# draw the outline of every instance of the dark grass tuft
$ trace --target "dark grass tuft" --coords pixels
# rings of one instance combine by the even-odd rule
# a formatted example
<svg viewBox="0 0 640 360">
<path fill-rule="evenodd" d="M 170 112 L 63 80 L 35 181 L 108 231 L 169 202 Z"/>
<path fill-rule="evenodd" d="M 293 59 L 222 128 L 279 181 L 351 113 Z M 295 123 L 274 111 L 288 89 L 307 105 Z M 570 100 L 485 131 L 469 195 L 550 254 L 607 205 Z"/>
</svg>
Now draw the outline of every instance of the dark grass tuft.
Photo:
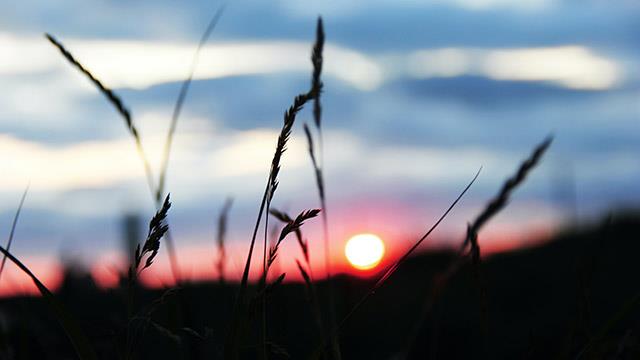
<svg viewBox="0 0 640 360">
<path fill-rule="evenodd" d="M 296 228 L 295 231 L 296 239 L 305 259 L 305 262 L 309 263 L 309 252 L 308 245 L 307 241 L 303 238 L 300 228 Z M 270 214 L 280 221 L 286 224 L 290 223 L 294 221 L 289 215 L 276 209 L 272 208 L 270 210 Z M 272 246 L 275 246 L 276 239 Z"/>
<path fill-rule="evenodd" d="M 141 271 L 147 268 L 151 265 L 159 250 L 161 238 L 165 235 L 169 228 L 168 224 L 166 222 L 168 211 L 171 206 L 170 195 L 167 195 L 160 210 L 158 210 L 150 222 L 147 237 L 143 244 L 142 249 L 140 249 L 140 244 L 138 244 L 135 253 L 135 265 L 136 271 Z M 148 256 L 142 268 L 140 270 L 140 265 L 144 256 Z"/>
<path fill-rule="evenodd" d="M 302 237 L 300 229 L 304 222 L 315 217 L 320 213 L 320 209 L 313 209 L 301 212 L 295 219 L 291 219 L 282 229 L 278 238 L 274 246 L 270 248 L 269 255 L 267 266 L 267 271 L 273 263 L 278 253 L 279 247 L 283 240 L 291 233 L 295 233 L 300 245 L 304 244 L 303 251 L 306 257 L 308 254 L 308 250 L 305 243 L 302 241 Z M 264 276 L 267 276 L 266 272 Z"/>
</svg>

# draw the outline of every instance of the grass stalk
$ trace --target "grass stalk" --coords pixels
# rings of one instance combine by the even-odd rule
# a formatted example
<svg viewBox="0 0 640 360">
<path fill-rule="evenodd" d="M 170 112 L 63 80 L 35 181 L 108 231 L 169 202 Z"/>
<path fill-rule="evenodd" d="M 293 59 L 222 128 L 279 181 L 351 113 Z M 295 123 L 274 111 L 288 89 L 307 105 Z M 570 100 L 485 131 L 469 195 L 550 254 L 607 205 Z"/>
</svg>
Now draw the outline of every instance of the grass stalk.
<svg viewBox="0 0 640 360">
<path fill-rule="evenodd" d="M 436 301 L 444 289 L 450 278 L 454 276 L 466 261 L 471 258 L 474 274 L 474 278 L 479 291 L 483 325 L 483 336 L 487 337 L 488 325 L 488 305 L 486 301 L 486 292 L 480 270 L 481 253 L 478 241 L 478 234 L 482 227 L 501 210 L 507 205 L 510 198 L 515 189 L 525 181 L 528 175 L 539 162 L 551 143 L 553 138 L 549 136 L 533 150 L 529 157 L 522 162 L 515 174 L 507 179 L 498 193 L 467 228 L 467 235 L 462 243 L 457 255 L 445 270 L 439 274 L 433 283 L 429 297 L 425 302 L 420 315 L 408 338 L 407 343 L 401 354 L 400 359 L 408 356 L 416 340 L 426 318 L 431 311 Z"/>
<path fill-rule="evenodd" d="M 209 22 L 204 32 L 201 37 L 192 60 L 187 77 L 182 83 L 180 91 L 174 105 L 170 126 L 167 135 L 164 146 L 159 175 L 158 185 L 156 193 L 156 202 L 160 201 L 164 195 L 166 178 L 171 150 L 174 136 L 176 130 L 179 117 L 197 67 L 201 50 L 209 39 L 213 31 L 217 25 L 225 9 L 225 5 L 221 5 L 217 10 Z"/>
<path fill-rule="evenodd" d="M 10 251 L 14 236 L 17 225 L 20 215 L 22 209 L 30 186 L 27 186 L 24 191 L 22 196 L 18 207 L 14 216 L 9 236 L 6 247 L 6 251 Z M 6 264 L 7 257 L 5 254 L 0 265 L 0 279 Z"/>
<path fill-rule="evenodd" d="M 60 52 L 67 61 L 90 80 L 114 107 L 124 120 L 128 131 L 134 139 L 137 150 L 143 164 L 147 181 L 152 197 L 155 197 L 154 189 L 156 189 L 152 170 L 146 154 L 142 145 L 140 134 L 132 119 L 131 113 L 117 94 L 111 89 L 107 87 L 85 67 L 65 48 L 63 44 L 50 34 L 46 33 L 45 36 Z"/>
<path fill-rule="evenodd" d="M 277 240 L 273 246 L 269 250 L 268 258 L 265 259 L 264 264 L 264 268 L 261 279 L 259 282 L 260 291 L 264 291 L 266 284 L 269 271 L 277 256 L 280 245 L 289 234 L 294 233 L 298 236 L 301 236 L 301 231 L 300 229 L 304 222 L 317 216 L 321 211 L 317 209 L 302 211 L 297 217 L 289 222 L 283 227 Z M 262 323 L 261 342 L 263 345 L 263 357 L 267 358 L 266 323 L 266 295 L 261 298 L 262 302 Z"/>
<path fill-rule="evenodd" d="M 308 144 L 308 152 L 311 159 L 315 177 L 317 190 L 322 211 L 322 223 L 324 254 L 324 261 L 325 273 L 327 281 L 327 291 L 329 328 L 335 327 L 335 301 L 333 285 L 331 281 L 332 277 L 331 253 L 325 183 L 323 171 L 324 167 L 324 153 L 322 125 L 322 107 L 321 96 L 324 85 L 321 78 L 323 66 L 323 54 L 325 39 L 325 33 L 322 19 L 320 16 L 317 21 L 316 34 L 316 39 L 313 48 L 311 58 L 313 66 L 313 70 L 311 82 L 311 92 L 313 95 L 313 117 L 318 139 L 318 148 L 319 158 L 315 155 L 313 136 L 308 126 L 304 123 L 304 129 Z M 336 338 L 331 338 L 331 345 L 333 358 L 337 360 L 341 359 L 339 343 Z"/>
<path fill-rule="evenodd" d="M 255 245 L 258 232 L 262 217 L 265 212 L 266 205 L 271 202 L 278 185 L 278 175 L 281 167 L 280 163 L 293 128 L 297 114 L 312 97 L 311 93 L 304 93 L 295 97 L 294 102 L 285 113 L 283 125 L 277 141 L 276 148 L 272 161 L 264 192 L 262 198 L 251 239 L 247 256 L 238 292 L 234 306 L 234 313 L 230 328 L 227 336 L 225 348 L 225 359 L 239 359 L 239 349 L 242 336 L 241 330 L 245 325 L 241 323 L 246 321 L 245 311 L 246 305 L 246 294 L 248 286 L 248 279 Z M 265 348 L 265 344 L 260 345 Z"/>
<path fill-rule="evenodd" d="M 161 198 L 157 196 L 158 190 L 154 181 L 154 176 L 147 156 L 144 150 L 139 132 L 134 123 L 130 112 L 121 99 L 113 90 L 107 87 L 98 79 L 85 67 L 65 48 L 63 44 L 50 34 L 45 34 L 46 38 L 58 49 L 66 60 L 89 79 L 115 108 L 124 120 L 128 130 L 134 140 L 138 154 L 142 160 L 150 193 L 157 209 L 161 207 Z M 180 279 L 178 263 L 173 239 L 169 232 L 166 237 L 167 251 L 173 276 L 176 281 Z"/>
<path fill-rule="evenodd" d="M 9 249 L 0 246 L 0 251 L 3 255 L 3 266 L 5 260 L 8 259 L 30 278 L 52 311 L 74 347 L 76 353 L 81 360 L 91 360 L 98 359 L 86 336 L 75 318 L 55 296 L 37 277 L 32 271 L 9 251 Z M 13 238 L 14 232 L 28 189 L 28 187 L 23 194 L 20 204 L 14 217 L 10 236 L 10 240 Z M 11 241 L 7 242 L 10 246 Z"/>
<path fill-rule="evenodd" d="M 216 242 L 217 240 L 218 257 L 217 266 L 219 281 L 221 284 L 225 283 L 225 274 L 226 256 L 225 241 L 227 226 L 228 218 L 228 214 L 230 210 L 233 203 L 233 198 L 228 198 L 225 202 L 221 211 L 218 220 L 217 235 Z"/>
<path fill-rule="evenodd" d="M 171 208 L 170 195 L 167 195 L 161 208 L 155 214 L 149 222 L 149 227 L 147 236 L 142 245 L 138 244 L 135 250 L 134 257 L 134 262 L 130 267 L 128 273 L 128 290 L 127 313 L 127 318 L 125 359 L 129 359 L 133 356 L 134 346 L 136 340 L 130 329 L 134 311 L 134 297 L 135 287 L 141 272 L 145 269 L 151 266 L 158 253 L 160 246 L 160 240 L 165 236 L 168 231 L 169 227 L 166 221 L 169 209 Z"/>
<path fill-rule="evenodd" d="M 481 170 L 480 168 L 473 178 L 450 205 L 447 209 L 425 234 L 417 241 L 397 260 L 391 265 L 387 269 L 379 278 L 371 289 L 358 301 L 338 324 L 331 330 L 331 335 L 337 337 L 339 334 L 340 330 L 344 325 L 377 291 L 409 257 L 431 234 L 449 214 L 470 188 L 479 176 Z M 327 344 L 323 344 L 320 348 L 316 350 L 313 357 L 318 355 Z"/>
<path fill-rule="evenodd" d="M 299 271 L 303 277 L 309 298 L 310 303 L 318 331 L 323 343 L 328 343 L 325 331 L 325 325 L 322 320 L 322 313 L 316 287 L 311 264 L 310 259 L 308 244 L 304 239 L 299 227 L 295 231 L 297 241 L 302 253 L 306 267 L 306 269 L 300 261 L 296 260 Z M 275 209 L 271 209 L 270 214 L 277 219 L 286 224 L 292 224 L 295 220 L 286 213 Z"/>
</svg>

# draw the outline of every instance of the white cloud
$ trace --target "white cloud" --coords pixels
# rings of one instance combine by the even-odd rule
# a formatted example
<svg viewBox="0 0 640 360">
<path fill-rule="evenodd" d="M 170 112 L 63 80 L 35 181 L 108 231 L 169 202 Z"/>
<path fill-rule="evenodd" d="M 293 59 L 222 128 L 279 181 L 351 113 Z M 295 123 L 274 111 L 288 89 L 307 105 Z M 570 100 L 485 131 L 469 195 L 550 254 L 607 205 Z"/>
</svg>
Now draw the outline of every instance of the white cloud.
<svg viewBox="0 0 640 360">
<path fill-rule="evenodd" d="M 92 141 L 61 147 L 54 147 L 38 143 L 18 139 L 8 135 L 0 135 L 0 152 L 4 154 L 11 154 L 0 163 L 1 172 L 8 175 L 0 178 L 0 187 L 6 190 L 24 187 L 29 180 L 34 188 L 41 190 L 65 189 L 75 187 L 85 187 L 104 186 L 112 183 L 138 174 L 139 165 L 136 158 L 131 156 L 131 149 L 130 142 L 123 140 L 106 142 Z"/>
<path fill-rule="evenodd" d="M 613 87 L 621 79 L 621 71 L 615 62 L 597 54 L 587 48 L 579 46 L 562 46 L 561 47 L 501 50 L 490 51 L 484 59 L 485 64 L 484 69 L 487 75 L 493 79 L 502 80 L 541 81 L 552 81 L 569 88 L 582 89 L 605 89 Z"/>
<path fill-rule="evenodd" d="M 150 41 L 62 39 L 66 46 L 74 55 L 81 62 L 110 87 L 144 88 L 160 83 L 184 80 L 195 49 L 195 44 L 187 43 L 167 43 Z M 240 75 L 268 74 L 278 72 L 309 72 L 311 68 L 309 57 L 311 45 L 304 41 L 264 41 L 224 42 L 206 45 L 201 52 L 195 79 L 217 78 Z M 68 66 L 55 50 L 44 38 L 26 37 L 18 37 L 0 32 L 0 47 L 8 56 L 0 61 L 0 75 L 8 75 L 25 74 L 56 70 Z M 325 71 L 330 76 L 334 76 L 361 90 L 373 90 L 382 83 L 382 71 L 376 63 L 365 55 L 354 50 L 327 43 L 325 53 Z"/>
<path fill-rule="evenodd" d="M 622 64 L 591 49 L 577 45 L 540 48 L 523 48 L 509 49 L 451 48 L 427 49 L 390 56 L 365 54 L 351 49 L 328 44 L 325 56 L 325 72 L 361 90 L 374 90 L 387 80 L 407 76 L 419 78 L 446 77 L 473 75 L 487 77 L 495 80 L 548 81 L 563 87 L 578 89 L 609 89 L 620 83 L 624 76 Z M 20 37 L 0 32 L 0 45 L 6 55 L 0 61 L 0 89 L 5 95 L 0 101 L 0 110 L 6 122 L 17 122 L 28 116 L 32 119 L 26 124 L 13 124 L 24 128 L 58 128 L 72 126 L 70 113 L 88 115 L 86 109 L 76 107 L 77 101 L 83 94 L 96 95 L 91 84 L 67 64 L 43 37 Z M 109 86 L 141 88 L 165 82 L 183 80 L 196 45 L 188 43 L 164 43 L 158 42 L 70 39 L 65 42 L 73 53 Z M 310 43 L 286 41 L 250 42 L 242 42 L 209 44 L 203 49 L 195 79 L 283 72 L 309 72 L 311 66 L 309 60 Z M 49 121 L 53 115 L 55 122 Z"/>
<path fill-rule="evenodd" d="M 418 51 L 408 56 L 408 71 L 410 75 L 420 78 L 441 77 L 452 77 L 464 75 L 470 72 L 474 57 L 469 50 L 457 48 L 442 48 L 444 49 L 424 50 Z"/>
<path fill-rule="evenodd" d="M 518 1 L 510 0 L 462 0 L 444 1 L 440 0 L 439 3 L 453 3 L 459 7 L 470 10 L 487 10 L 497 8 L 506 8 L 522 10 L 540 10 L 545 9 L 554 4 L 555 0 L 516 0 Z"/>
<path fill-rule="evenodd" d="M 408 75 L 420 78 L 445 77 L 467 75 L 475 75 L 487 77 L 496 80 L 523 81 L 549 81 L 566 88 L 592 90 L 612 88 L 621 82 L 623 74 L 622 66 L 612 59 L 600 54 L 589 48 L 576 45 L 566 46 L 531 48 L 495 49 L 465 48 L 453 48 L 422 50 L 409 55 L 408 60 Z"/>
<path fill-rule="evenodd" d="M 305 16 L 313 18 L 318 14 L 331 15 L 332 18 L 339 17 L 344 17 L 365 11 L 373 7 L 388 6 L 415 9 L 427 8 L 437 6 L 446 6 L 455 7 L 471 11 L 483 11 L 495 9 L 506 9 L 520 11 L 536 11 L 545 10 L 555 5 L 559 1 L 555 0 L 353 0 L 349 1 L 328 1 L 313 3 L 294 1 L 281 1 L 281 4 L 293 14 Z"/>
<path fill-rule="evenodd" d="M 0 163 L 0 172 L 7 175 L 0 178 L 0 188 L 5 195 L 19 193 L 29 181 L 35 203 L 46 207 L 61 192 L 82 189 L 104 189 L 127 183 L 135 183 L 142 192 L 145 179 L 141 162 L 131 139 L 124 137 L 119 139 L 86 141 L 59 146 L 49 145 L 17 138 L 5 134 L 0 136 L 0 153 L 12 155 Z M 208 132 L 197 126 L 186 126 L 176 137 L 169 170 L 169 187 L 187 202 L 198 201 L 203 192 L 225 194 L 230 192 L 249 196 L 261 192 L 268 172 L 278 134 L 275 130 L 259 129 L 247 131 L 220 130 Z M 351 181 L 363 180 L 369 185 L 380 181 L 438 183 L 467 177 L 481 165 L 498 164 L 504 157 L 478 149 L 447 150 L 434 148 L 384 147 L 367 143 L 354 135 L 342 132 L 330 131 L 325 134 L 326 160 L 329 167 L 327 176 L 355 176 Z M 304 136 L 297 132 L 291 138 L 282 161 L 283 171 L 280 179 L 289 191 L 295 191 L 314 184 Z M 157 169 L 165 135 L 159 128 L 153 132 L 144 134 L 144 146 L 153 168 Z M 109 212 L 108 205 L 103 209 L 95 209 L 95 199 L 105 195 L 85 194 L 86 200 L 74 202 L 76 209 L 88 212 Z M 121 206 L 119 199 L 111 204 L 116 207 Z M 154 114 L 147 114 L 140 118 L 152 118 Z M 345 184 L 348 188 L 354 184 Z"/>
</svg>

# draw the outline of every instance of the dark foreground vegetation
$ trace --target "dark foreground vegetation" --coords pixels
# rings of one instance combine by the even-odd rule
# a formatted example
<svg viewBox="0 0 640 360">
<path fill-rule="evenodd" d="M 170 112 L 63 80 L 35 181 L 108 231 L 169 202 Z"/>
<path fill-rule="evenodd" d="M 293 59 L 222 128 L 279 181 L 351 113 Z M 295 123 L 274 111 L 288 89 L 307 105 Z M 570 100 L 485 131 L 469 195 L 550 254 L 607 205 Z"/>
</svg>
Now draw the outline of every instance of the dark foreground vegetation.
<svg viewBox="0 0 640 360">
<path fill-rule="evenodd" d="M 640 248 L 637 235 L 640 221 L 637 216 L 621 215 L 608 218 L 598 225 L 557 236 L 545 246 L 484 259 L 481 255 L 483 226 L 506 207 L 513 192 L 524 183 L 551 144 L 551 136 L 543 141 L 518 165 L 479 214 L 469 222 L 464 240 L 456 251 L 415 255 L 416 251 L 476 181 L 479 171 L 434 224 L 401 256 L 369 281 L 336 275 L 323 282 L 313 280 L 309 248 L 302 234 L 303 223 L 318 218 L 321 222 L 326 255 L 330 245 L 324 177 L 321 106 L 324 29 L 319 18 L 311 56 L 312 74 L 309 88 L 296 95 L 285 113 L 239 283 L 180 283 L 174 288 L 155 290 L 142 288 L 138 280 L 141 273 L 151 265 L 161 249 L 168 254 L 174 278 L 180 279 L 177 259 L 167 218 L 172 205 L 165 184 L 172 141 L 181 108 L 197 62 L 197 55 L 179 94 L 167 136 L 160 171 L 156 178 L 149 164 L 134 118 L 122 99 L 100 81 L 53 35 L 45 35 L 67 62 L 85 76 L 115 108 L 136 145 L 157 212 L 150 219 L 146 239 L 134 246 L 128 271 L 122 276 L 121 287 L 108 291 L 98 290 L 90 277 L 69 269 L 59 293 L 53 294 L 10 250 L 24 195 L 15 217 L 6 247 L 0 247 L 3 257 L 0 274 L 7 260 L 20 268 L 35 284 L 42 297 L 5 299 L 0 302 L 0 358 L 12 359 L 278 359 L 285 358 L 302 359 L 513 358 L 556 358 L 563 359 L 640 358 L 638 272 L 637 259 Z M 292 216 L 270 207 L 279 184 L 281 164 L 299 112 L 306 106 L 313 108 L 313 125 L 303 124 L 315 182 L 309 192 L 318 194 L 318 209 L 310 208 Z M 271 266 L 279 254 L 279 245 L 288 237 L 295 238 L 304 255 L 297 269 L 305 282 L 297 284 L 283 282 L 285 274 L 275 273 Z M 224 237 L 229 200 L 218 225 L 219 268 L 224 268 Z M 258 282 L 250 284 L 248 276 L 254 257 L 262 258 Z M 271 216 L 282 227 L 270 243 L 267 235 Z M 213 29 L 222 11 L 217 11 L 199 43 L 198 51 Z"/>
<path fill-rule="evenodd" d="M 425 308 L 434 298 L 434 285 L 455 257 L 454 253 L 426 253 L 410 258 L 387 286 L 383 287 L 344 324 L 339 337 L 342 357 L 346 359 L 390 359 L 405 353 L 411 358 L 591 359 L 640 359 L 640 294 L 638 266 L 640 215 L 613 215 L 593 226 L 559 235 L 544 245 L 531 249 L 495 255 L 482 263 L 487 309 L 481 308 L 472 264 L 464 265 L 441 289 L 440 294 L 426 313 Z M 141 335 L 133 357 L 140 359 L 222 359 L 225 333 L 232 314 L 238 284 L 186 283 L 168 293 L 163 290 L 137 289 L 141 313 L 150 315 L 137 319 Z M 77 318 L 101 359 L 118 359 L 125 340 L 127 281 L 120 289 L 98 290 L 88 276 L 69 272 L 57 296 Z M 0 303 L 0 322 L 2 358 L 29 359 L 52 359 L 75 358 L 75 351 L 41 297 L 4 299 Z M 270 358 L 308 359 L 319 340 L 305 284 L 285 283 L 270 295 L 267 310 Z M 373 286 L 373 281 L 337 275 L 334 280 L 336 312 L 340 319 Z M 242 352 L 247 359 L 256 358 L 257 344 L 244 344 Z M 328 284 L 318 281 L 318 289 L 321 293 Z"/>
</svg>

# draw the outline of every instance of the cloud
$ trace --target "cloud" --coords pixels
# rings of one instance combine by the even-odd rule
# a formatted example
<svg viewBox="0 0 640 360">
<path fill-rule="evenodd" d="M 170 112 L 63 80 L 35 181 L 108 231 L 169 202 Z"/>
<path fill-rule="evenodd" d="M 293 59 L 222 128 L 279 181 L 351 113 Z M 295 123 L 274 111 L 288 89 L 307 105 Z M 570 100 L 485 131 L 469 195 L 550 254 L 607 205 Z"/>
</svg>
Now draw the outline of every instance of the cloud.
<svg viewBox="0 0 640 360">
<path fill-rule="evenodd" d="M 187 43 L 167 43 L 151 41 L 62 39 L 65 44 L 75 57 L 109 86 L 114 88 L 125 87 L 139 89 L 162 83 L 180 81 L 184 79 L 195 50 L 195 44 Z M 311 66 L 309 59 L 310 45 L 305 42 L 268 40 L 259 42 L 246 41 L 238 42 L 223 42 L 204 46 L 200 54 L 198 70 L 193 79 L 209 79 L 245 75 L 267 74 L 281 72 L 310 72 Z M 53 53 L 53 48 L 42 38 L 18 37 L 5 33 L 0 33 L 0 46 L 10 55 L 7 61 L 0 62 L 0 74 L 24 74 L 57 70 L 66 65 L 61 57 Z M 381 70 L 377 64 L 365 55 L 354 50 L 327 43 L 325 54 L 326 62 L 325 71 L 329 76 L 333 76 L 361 90 L 371 90 L 377 88 L 382 82 Z"/>
<path fill-rule="evenodd" d="M 87 213 L 119 211 L 122 204 L 97 200 L 109 195 L 99 189 L 109 189 L 117 194 L 120 186 L 133 183 L 144 184 L 142 165 L 132 141 L 128 137 L 109 140 L 93 140 L 58 146 L 47 145 L 6 135 L 0 135 L 0 152 L 12 155 L 10 160 L 0 163 L 1 172 L 8 175 L 0 178 L 0 188 L 5 195 L 20 192 L 29 181 L 37 202 L 47 207 L 56 207 L 58 202 L 46 204 L 54 193 L 66 193 L 68 207 L 60 211 Z M 327 175 L 341 179 L 342 189 L 338 192 L 348 192 L 358 183 L 373 184 L 377 183 L 446 185 L 449 181 L 466 179 L 481 165 L 492 167 L 492 174 L 500 174 L 511 158 L 500 153 L 471 147 L 455 149 L 384 145 L 376 144 L 346 132 L 328 130 L 325 138 L 326 158 L 331 170 Z M 220 196 L 230 193 L 237 193 L 247 197 L 259 195 L 268 171 L 278 132 L 274 130 L 262 129 L 239 131 L 220 129 L 209 134 L 200 132 L 193 127 L 184 129 L 176 138 L 169 171 L 169 188 L 185 201 L 193 204 L 200 203 L 204 193 Z M 313 185 L 305 139 L 300 133 L 294 133 L 284 157 L 281 183 L 292 195 Z M 146 134 L 143 144 L 153 167 L 159 163 L 164 138 L 161 132 Z M 78 197 L 84 198 L 86 202 L 78 201 Z"/>
<path fill-rule="evenodd" d="M 558 3 L 558 0 L 523 0 L 517 1 L 505 0 L 401 0 L 369 0 L 365 1 L 333 2 L 322 2 L 318 4 L 303 4 L 296 1 L 280 1 L 281 5 L 291 13 L 309 16 L 315 16 L 319 13 L 324 14 L 330 14 L 334 16 L 344 16 L 359 12 L 368 10 L 372 7 L 387 7 L 392 6 L 406 9 L 408 12 L 412 9 L 427 9 L 436 6 L 444 6 L 471 11 L 484 11 L 494 9 L 509 9 L 525 11 L 544 10 Z"/>
<path fill-rule="evenodd" d="M 500 50 L 489 52 L 485 60 L 485 72 L 491 78 L 499 80 L 540 81 L 550 81 L 572 89 L 606 89 L 614 87 L 622 78 L 622 72 L 620 67 L 615 61 L 595 54 L 589 49 L 579 46 L 564 46 L 549 48 Z"/>
<path fill-rule="evenodd" d="M 467 75 L 478 75 L 500 81 L 547 81 L 569 89 L 592 90 L 603 90 L 613 88 L 621 82 L 623 77 L 623 69 L 621 64 L 584 46 L 572 45 L 551 47 L 499 49 L 461 48 L 448 48 L 417 51 L 410 55 L 408 61 L 409 75 L 419 78 L 452 77 Z"/>
</svg>

